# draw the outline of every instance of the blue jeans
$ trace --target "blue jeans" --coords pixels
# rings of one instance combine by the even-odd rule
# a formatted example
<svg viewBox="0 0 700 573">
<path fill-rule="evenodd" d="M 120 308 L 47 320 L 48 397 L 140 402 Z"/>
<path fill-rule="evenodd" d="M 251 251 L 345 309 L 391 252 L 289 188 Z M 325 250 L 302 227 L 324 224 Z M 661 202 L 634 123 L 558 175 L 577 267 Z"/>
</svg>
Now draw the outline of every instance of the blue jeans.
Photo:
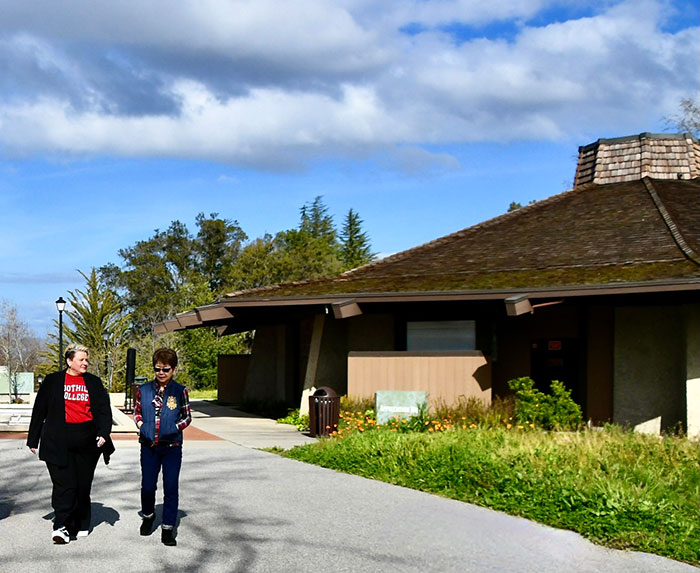
<svg viewBox="0 0 700 573">
<path fill-rule="evenodd" d="M 172 527 L 176 525 L 179 497 L 179 476 L 182 460 L 182 446 L 159 446 L 149 447 L 141 445 L 140 461 L 142 477 L 141 486 L 141 506 L 143 515 L 150 515 L 154 513 L 155 505 L 155 497 L 159 473 L 162 466 L 163 474 L 163 484 L 164 498 L 162 520 L 162 525 Z"/>
</svg>

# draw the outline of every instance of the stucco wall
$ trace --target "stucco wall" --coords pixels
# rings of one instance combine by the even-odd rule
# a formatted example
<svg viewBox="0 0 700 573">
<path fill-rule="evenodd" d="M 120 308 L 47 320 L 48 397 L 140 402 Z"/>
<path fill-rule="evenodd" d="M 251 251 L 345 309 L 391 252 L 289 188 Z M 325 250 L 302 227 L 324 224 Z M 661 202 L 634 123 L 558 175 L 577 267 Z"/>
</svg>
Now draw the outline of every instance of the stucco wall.
<svg viewBox="0 0 700 573">
<path fill-rule="evenodd" d="M 275 326 L 263 326 L 256 329 L 252 352 L 249 365 L 244 394 L 246 398 L 265 399 L 282 399 L 284 395 L 284 379 L 280 380 L 284 374 L 284 368 L 280 369 L 280 361 L 284 356 L 285 327 L 281 325 Z"/>
<path fill-rule="evenodd" d="M 613 419 L 615 423 L 642 426 L 647 430 L 672 428 L 679 420 L 685 422 L 686 357 L 685 352 L 686 322 L 682 307 L 678 306 L 617 307 L 615 313 Z"/>
<path fill-rule="evenodd" d="M 684 309 L 684 314 L 686 318 L 686 330 L 687 334 L 686 349 L 686 378 L 687 430 L 689 436 L 697 439 L 700 435 L 700 305 L 687 305 Z"/>
<path fill-rule="evenodd" d="M 322 325 L 317 324 L 316 328 L 321 328 L 320 335 L 320 349 L 317 363 L 313 369 L 313 380 L 307 380 L 305 384 L 306 389 L 328 386 L 334 389 L 340 395 L 347 394 L 347 357 L 349 351 L 358 350 L 394 350 L 393 317 L 386 315 L 361 315 L 345 319 L 335 319 L 330 313 L 322 318 Z"/>
<path fill-rule="evenodd" d="M 225 403 L 238 405 L 245 396 L 246 383 L 249 364 L 250 364 L 251 354 L 243 355 L 219 355 L 217 363 L 217 398 L 220 403 Z"/>
<path fill-rule="evenodd" d="M 321 346 L 314 384 L 316 388 L 327 386 L 333 388 L 340 395 L 346 394 L 347 390 L 347 320 L 334 319 L 331 315 L 326 315 L 321 342 Z"/>
</svg>

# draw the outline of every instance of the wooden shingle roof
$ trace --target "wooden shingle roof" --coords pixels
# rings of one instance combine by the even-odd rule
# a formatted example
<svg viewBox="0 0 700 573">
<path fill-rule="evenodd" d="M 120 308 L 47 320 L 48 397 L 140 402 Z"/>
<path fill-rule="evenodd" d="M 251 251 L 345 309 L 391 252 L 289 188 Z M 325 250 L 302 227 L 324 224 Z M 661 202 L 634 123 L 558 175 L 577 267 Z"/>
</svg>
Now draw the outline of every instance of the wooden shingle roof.
<svg viewBox="0 0 700 573">
<path fill-rule="evenodd" d="M 227 295 L 220 302 L 246 299 L 356 295 L 371 293 L 387 293 L 509 290 L 600 285 L 657 281 L 700 281 L 700 180 L 655 180 L 646 179 L 605 185 L 589 184 L 530 205 L 485 222 L 334 277 L 279 285 Z"/>
<path fill-rule="evenodd" d="M 211 325 L 242 330 L 256 328 L 249 312 L 268 309 L 276 314 L 283 307 L 330 305 L 342 315 L 344 305 L 349 304 L 348 312 L 353 313 L 352 305 L 384 301 L 429 300 L 502 300 L 524 291 L 534 298 L 620 293 L 700 290 L 700 179 L 688 180 L 646 178 L 605 185 L 588 184 L 334 277 L 277 285 L 228 294 L 214 303 L 181 314 L 156 326 L 156 333 Z"/>
<path fill-rule="evenodd" d="M 700 177 L 700 143 L 691 133 L 677 134 L 662 134 L 642 133 L 638 135 L 607 139 L 601 139 L 591 144 L 580 147 L 574 187 L 590 183 L 602 184 L 634 180 L 650 177 L 657 179 L 691 179 Z"/>
</svg>

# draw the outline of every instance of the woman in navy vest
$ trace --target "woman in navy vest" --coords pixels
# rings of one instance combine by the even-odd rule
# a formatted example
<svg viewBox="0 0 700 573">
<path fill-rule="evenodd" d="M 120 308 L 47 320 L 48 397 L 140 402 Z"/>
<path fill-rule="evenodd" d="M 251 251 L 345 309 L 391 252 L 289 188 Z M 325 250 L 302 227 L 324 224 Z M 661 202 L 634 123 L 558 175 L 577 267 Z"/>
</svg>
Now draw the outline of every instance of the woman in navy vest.
<svg viewBox="0 0 700 573">
<path fill-rule="evenodd" d="M 173 378 L 177 369 L 178 359 L 176 352 L 167 348 L 161 348 L 154 353 L 152 361 L 155 373 L 155 379 L 138 387 L 136 397 L 134 411 L 134 420 L 140 432 L 139 440 L 141 445 L 140 460 L 142 477 L 141 482 L 141 511 L 142 523 L 140 527 L 140 535 L 148 535 L 152 534 L 155 517 L 155 497 L 159 472 L 162 468 L 164 497 L 162 518 L 161 539 L 164 544 L 174 546 L 176 542 L 173 530 L 176 524 L 179 497 L 178 488 L 182 456 L 183 431 L 191 422 L 191 415 L 188 393 L 186 387 L 176 382 Z"/>
</svg>

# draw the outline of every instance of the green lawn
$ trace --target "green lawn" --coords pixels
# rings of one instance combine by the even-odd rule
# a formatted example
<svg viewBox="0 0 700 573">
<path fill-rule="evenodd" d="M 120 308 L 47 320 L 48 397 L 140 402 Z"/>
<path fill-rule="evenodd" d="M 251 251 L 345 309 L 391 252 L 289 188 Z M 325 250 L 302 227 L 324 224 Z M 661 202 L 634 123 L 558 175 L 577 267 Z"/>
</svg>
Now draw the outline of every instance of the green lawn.
<svg viewBox="0 0 700 573">
<path fill-rule="evenodd" d="M 213 400 L 217 399 L 217 389 L 197 390 L 192 389 L 188 389 L 190 399 L 209 399 Z"/>
<path fill-rule="evenodd" d="M 698 443 L 677 437 L 653 437 L 611 428 L 603 431 L 557 432 L 512 428 L 467 428 L 434 432 L 394 432 L 383 429 L 354 431 L 284 452 L 287 457 L 499 510 L 560 528 L 576 531 L 597 543 L 611 547 L 649 552 L 696 564 L 700 563 L 700 508 Z"/>
</svg>

